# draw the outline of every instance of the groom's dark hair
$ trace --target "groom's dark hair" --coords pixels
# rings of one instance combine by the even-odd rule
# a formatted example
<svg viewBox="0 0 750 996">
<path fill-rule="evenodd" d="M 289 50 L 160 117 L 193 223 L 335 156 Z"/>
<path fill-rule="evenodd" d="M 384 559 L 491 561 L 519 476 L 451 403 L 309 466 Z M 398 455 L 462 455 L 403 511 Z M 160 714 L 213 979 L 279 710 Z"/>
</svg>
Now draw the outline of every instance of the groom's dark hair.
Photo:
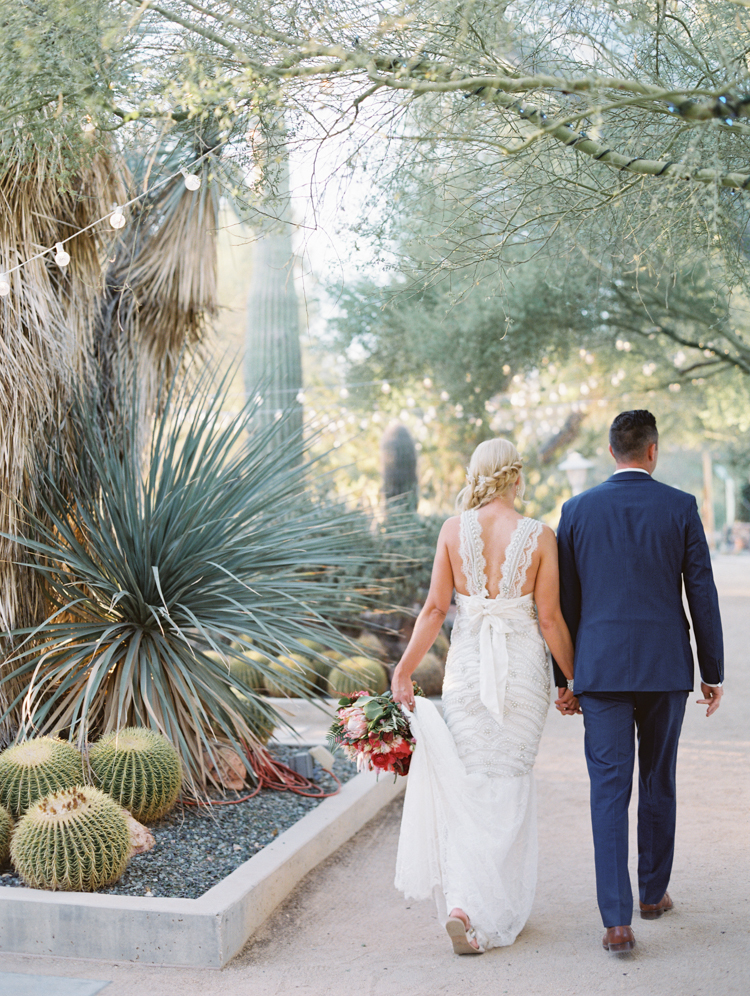
<svg viewBox="0 0 750 996">
<path fill-rule="evenodd" d="M 654 415 L 646 410 L 632 410 L 620 413 L 614 420 L 609 430 L 609 441 L 615 456 L 618 460 L 639 458 L 644 455 L 649 445 L 658 442 L 658 432 Z"/>
</svg>

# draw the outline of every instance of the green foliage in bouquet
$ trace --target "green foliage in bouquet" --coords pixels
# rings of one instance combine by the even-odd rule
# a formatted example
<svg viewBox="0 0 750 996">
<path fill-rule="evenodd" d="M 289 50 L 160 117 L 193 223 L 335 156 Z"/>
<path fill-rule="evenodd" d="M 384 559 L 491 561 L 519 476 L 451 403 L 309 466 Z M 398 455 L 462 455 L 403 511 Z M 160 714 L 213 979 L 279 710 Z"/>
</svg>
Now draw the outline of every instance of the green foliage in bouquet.
<svg viewBox="0 0 750 996">
<path fill-rule="evenodd" d="M 38 737 L 10 747 L 0 754 L 0 804 L 15 816 L 21 815 L 37 800 L 60 789 L 67 789 L 84 781 L 82 761 L 80 753 L 72 744 L 52 737 Z"/>
<path fill-rule="evenodd" d="M 210 371 L 197 375 L 192 370 L 169 383 L 159 401 L 143 459 L 141 398 L 136 386 L 118 387 L 133 398 L 115 426 L 105 423 L 97 397 L 79 396 L 67 417 L 78 433 L 79 475 L 74 481 L 52 462 L 39 469 L 41 501 L 29 535 L 12 538 L 28 551 L 29 568 L 42 578 L 51 612 L 41 626 L 13 632 L 17 648 L 5 663 L 1 685 L 12 679 L 23 687 L 5 711 L 8 716 L 24 702 L 26 728 L 49 732 L 63 731 L 80 745 L 100 735 L 130 726 L 151 727 L 169 738 L 182 758 L 187 792 L 200 797 L 210 776 L 202 757 L 218 740 L 230 744 L 246 761 L 251 780 L 253 754 L 263 752 L 256 718 L 283 723 L 266 700 L 230 666 L 251 651 L 260 652 L 253 664 L 265 679 L 278 680 L 271 664 L 283 657 L 306 657 L 305 637 L 345 651 L 350 642 L 338 631 L 370 604 L 373 586 L 359 577 L 372 554 L 366 541 L 369 522 L 361 512 L 322 495 L 302 434 L 278 436 L 284 420 L 268 425 L 257 418 L 261 397 L 234 413 L 227 397 L 229 379 L 217 383 Z M 305 674 L 289 675 L 288 687 L 304 697 L 312 694 Z"/>
<path fill-rule="evenodd" d="M 164 736 L 145 728 L 127 728 L 106 735 L 90 747 L 88 759 L 96 784 L 116 800 L 140 822 L 149 822 L 159 819 L 173 808 L 180 792 L 182 777 L 180 758 L 173 746 Z"/>
<path fill-rule="evenodd" d="M 4 865 L 8 860 L 10 853 L 10 845 L 13 831 L 14 823 L 13 819 L 9 812 L 4 807 L 0 806 L 0 866 Z"/>
<path fill-rule="evenodd" d="M 385 692 L 388 686 L 388 675 L 382 664 L 364 657 L 354 657 L 337 663 L 330 673 L 328 680 L 328 690 L 330 695 L 347 694 L 364 689 L 373 689 L 376 695 Z"/>
<path fill-rule="evenodd" d="M 78 785 L 52 794 L 37 802 L 18 823 L 11 844 L 11 858 L 14 866 L 25 883 L 34 888 L 70 891 L 93 891 L 117 881 L 125 870 L 130 852 L 130 834 L 125 812 L 111 797 L 95 787 Z"/>
<path fill-rule="evenodd" d="M 356 760 L 358 769 L 368 768 L 404 775 L 408 773 L 415 740 L 411 733 L 409 722 L 400 705 L 395 702 L 390 691 L 379 696 L 360 691 L 339 698 L 335 719 L 326 737 L 331 750 L 340 747 L 351 760 Z M 416 682 L 412 682 L 415 696 L 424 696 L 423 692 Z"/>
</svg>

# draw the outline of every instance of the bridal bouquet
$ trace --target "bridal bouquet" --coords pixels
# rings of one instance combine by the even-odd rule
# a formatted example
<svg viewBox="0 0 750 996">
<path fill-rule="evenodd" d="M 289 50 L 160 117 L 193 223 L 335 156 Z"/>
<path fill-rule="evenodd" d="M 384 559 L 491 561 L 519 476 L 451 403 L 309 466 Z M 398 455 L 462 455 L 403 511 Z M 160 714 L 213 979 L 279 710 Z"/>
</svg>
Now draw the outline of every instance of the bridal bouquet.
<svg viewBox="0 0 750 996">
<path fill-rule="evenodd" d="M 366 691 L 359 691 L 339 698 L 336 718 L 327 735 L 328 743 L 332 750 L 340 745 L 349 759 L 356 760 L 358 770 L 371 769 L 403 775 L 408 773 L 415 740 L 411 733 L 408 721 L 399 704 L 394 701 L 390 692 L 375 696 Z M 414 683 L 415 695 L 423 695 L 422 690 Z"/>
</svg>

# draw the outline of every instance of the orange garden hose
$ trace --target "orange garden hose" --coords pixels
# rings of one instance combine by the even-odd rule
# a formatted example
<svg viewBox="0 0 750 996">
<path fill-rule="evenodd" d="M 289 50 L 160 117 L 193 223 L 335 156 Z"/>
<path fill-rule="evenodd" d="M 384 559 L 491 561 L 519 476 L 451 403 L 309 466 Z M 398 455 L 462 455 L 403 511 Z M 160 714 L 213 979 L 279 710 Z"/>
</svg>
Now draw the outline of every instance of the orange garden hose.
<svg viewBox="0 0 750 996">
<path fill-rule="evenodd" d="M 269 752 L 265 751 L 261 760 L 256 754 L 251 763 L 257 779 L 257 784 L 253 791 L 240 798 L 228 800 L 209 800 L 202 802 L 194 800 L 183 800 L 183 805 L 194 806 L 204 805 L 213 806 L 233 805 L 247 801 L 255 796 L 264 788 L 277 791 L 288 791 L 302 796 L 321 799 L 330 797 L 339 793 L 342 782 L 332 771 L 328 772 L 338 785 L 333 792 L 326 792 L 318 785 L 281 762 L 274 760 Z"/>
</svg>

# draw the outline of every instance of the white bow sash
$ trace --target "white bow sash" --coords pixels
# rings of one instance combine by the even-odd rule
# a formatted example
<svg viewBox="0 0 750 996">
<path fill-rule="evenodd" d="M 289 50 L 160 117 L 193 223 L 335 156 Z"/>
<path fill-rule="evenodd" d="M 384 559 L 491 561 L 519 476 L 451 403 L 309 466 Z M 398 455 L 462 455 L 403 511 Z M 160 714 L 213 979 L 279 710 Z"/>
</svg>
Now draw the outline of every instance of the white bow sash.
<svg viewBox="0 0 750 996">
<path fill-rule="evenodd" d="M 509 663 L 507 644 L 508 634 L 537 624 L 525 607 L 533 600 L 531 594 L 512 599 L 498 598 L 494 599 L 478 595 L 469 596 L 456 593 L 461 611 L 473 620 L 481 618 L 479 647 L 480 653 L 480 700 L 497 721 L 502 725 Z"/>
</svg>

